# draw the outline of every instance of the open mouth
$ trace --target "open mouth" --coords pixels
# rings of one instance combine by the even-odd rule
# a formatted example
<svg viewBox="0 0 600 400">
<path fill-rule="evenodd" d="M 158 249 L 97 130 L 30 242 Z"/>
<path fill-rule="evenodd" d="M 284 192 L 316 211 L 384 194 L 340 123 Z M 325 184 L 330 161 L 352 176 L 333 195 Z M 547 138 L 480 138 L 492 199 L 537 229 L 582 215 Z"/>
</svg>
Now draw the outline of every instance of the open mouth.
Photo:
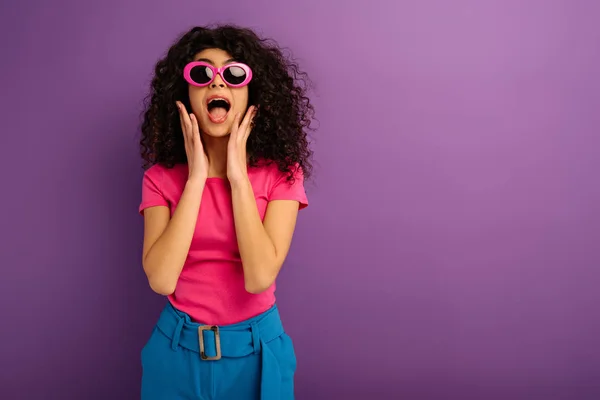
<svg viewBox="0 0 600 400">
<path fill-rule="evenodd" d="M 208 101 L 207 105 L 208 115 L 211 122 L 216 123 L 220 123 L 224 122 L 227 118 L 228 113 L 231 107 L 229 102 L 226 98 L 220 97 L 213 97 Z"/>
</svg>

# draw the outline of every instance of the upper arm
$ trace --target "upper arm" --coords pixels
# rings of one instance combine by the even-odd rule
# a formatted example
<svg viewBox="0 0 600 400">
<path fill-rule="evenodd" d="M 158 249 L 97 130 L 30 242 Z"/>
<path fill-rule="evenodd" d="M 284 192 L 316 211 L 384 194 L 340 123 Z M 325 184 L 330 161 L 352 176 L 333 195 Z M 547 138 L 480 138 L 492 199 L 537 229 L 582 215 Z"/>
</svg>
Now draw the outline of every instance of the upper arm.
<svg viewBox="0 0 600 400">
<path fill-rule="evenodd" d="M 142 184 L 141 202 L 139 206 L 139 213 L 144 216 L 143 260 L 145 260 L 147 254 L 150 249 L 162 234 L 167 226 L 170 219 L 170 214 L 169 203 L 162 189 L 164 176 L 164 168 L 159 165 L 155 165 L 144 172 Z"/>
<path fill-rule="evenodd" d="M 275 249 L 278 265 L 283 263 L 289 251 L 295 228 L 299 209 L 299 202 L 295 200 L 275 200 L 268 203 L 263 223 L 264 227 L 267 234 L 271 240 Z"/>
<path fill-rule="evenodd" d="M 277 260 L 279 266 L 284 262 L 289 250 L 294 232 L 299 211 L 307 207 L 308 202 L 304 186 L 304 178 L 301 168 L 295 169 L 295 179 L 291 182 L 287 180 L 287 174 L 279 171 L 274 167 L 277 178 L 272 187 L 269 194 L 269 201 L 263 222 L 265 229 L 275 248 Z"/>
<path fill-rule="evenodd" d="M 148 253 L 151 248 L 164 232 L 170 220 L 170 211 L 168 207 L 164 206 L 151 206 L 151 207 L 144 209 L 144 228 L 143 251 L 143 256 L 142 260 L 145 260 Z"/>
</svg>

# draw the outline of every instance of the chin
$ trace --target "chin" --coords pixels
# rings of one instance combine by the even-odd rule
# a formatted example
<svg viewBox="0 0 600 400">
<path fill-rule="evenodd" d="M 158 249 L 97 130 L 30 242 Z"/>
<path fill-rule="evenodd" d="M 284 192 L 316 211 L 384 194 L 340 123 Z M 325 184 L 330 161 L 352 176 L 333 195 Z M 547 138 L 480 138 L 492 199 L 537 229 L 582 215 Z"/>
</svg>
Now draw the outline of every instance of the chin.
<svg viewBox="0 0 600 400">
<path fill-rule="evenodd" d="M 206 135 L 215 138 L 219 138 L 224 137 L 230 134 L 232 126 L 232 122 L 228 122 L 221 124 L 206 124 L 205 126 L 201 127 L 201 131 Z"/>
<path fill-rule="evenodd" d="M 207 129 L 209 130 L 204 130 L 203 133 L 207 136 L 214 138 L 220 138 L 228 136 L 230 134 L 230 130 L 218 129 Z"/>
</svg>

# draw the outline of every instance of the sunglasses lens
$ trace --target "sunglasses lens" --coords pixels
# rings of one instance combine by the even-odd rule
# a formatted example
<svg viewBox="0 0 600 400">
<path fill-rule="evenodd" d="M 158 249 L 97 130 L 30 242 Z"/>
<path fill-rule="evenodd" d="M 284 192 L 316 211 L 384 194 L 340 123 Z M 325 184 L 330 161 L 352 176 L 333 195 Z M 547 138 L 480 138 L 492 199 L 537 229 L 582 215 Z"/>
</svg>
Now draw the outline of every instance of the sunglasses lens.
<svg viewBox="0 0 600 400">
<path fill-rule="evenodd" d="M 224 70 L 223 75 L 224 79 L 230 84 L 234 85 L 238 85 L 244 82 L 247 76 L 246 71 L 242 68 L 238 66 L 232 66 Z"/>
<path fill-rule="evenodd" d="M 190 70 L 190 76 L 193 81 L 199 84 L 205 84 L 211 81 L 213 77 L 213 71 L 206 66 L 196 66 Z"/>
</svg>

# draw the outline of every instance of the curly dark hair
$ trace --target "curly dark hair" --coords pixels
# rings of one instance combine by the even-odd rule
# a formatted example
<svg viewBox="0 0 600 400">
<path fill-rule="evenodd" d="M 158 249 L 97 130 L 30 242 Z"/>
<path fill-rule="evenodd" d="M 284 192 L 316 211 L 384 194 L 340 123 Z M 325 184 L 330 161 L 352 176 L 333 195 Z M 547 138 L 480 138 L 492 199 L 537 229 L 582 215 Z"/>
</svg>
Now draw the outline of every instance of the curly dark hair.
<svg viewBox="0 0 600 400">
<path fill-rule="evenodd" d="M 223 25 L 214 27 L 195 27 L 184 34 L 171 46 L 165 57 L 157 62 L 151 84 L 151 90 L 146 99 L 141 128 L 141 154 L 145 170 L 154 164 L 160 163 L 168 167 L 187 162 L 176 99 L 191 109 L 188 94 L 188 84 L 183 77 L 183 68 L 200 51 L 210 48 L 216 48 L 226 51 L 237 61 L 248 64 L 253 69 L 253 78 L 249 85 L 249 105 L 258 105 L 259 109 L 254 121 L 254 126 L 247 143 L 247 150 L 250 166 L 256 166 L 261 159 L 277 163 L 279 170 L 288 173 L 288 180 L 293 180 L 295 164 L 301 168 L 306 178 L 310 177 L 312 170 L 311 158 L 312 152 L 309 146 L 308 134 L 314 114 L 314 109 L 307 95 L 310 82 L 306 73 L 301 72 L 296 62 L 285 56 L 283 51 L 273 40 L 261 38 L 252 30 L 231 25 Z"/>
</svg>

